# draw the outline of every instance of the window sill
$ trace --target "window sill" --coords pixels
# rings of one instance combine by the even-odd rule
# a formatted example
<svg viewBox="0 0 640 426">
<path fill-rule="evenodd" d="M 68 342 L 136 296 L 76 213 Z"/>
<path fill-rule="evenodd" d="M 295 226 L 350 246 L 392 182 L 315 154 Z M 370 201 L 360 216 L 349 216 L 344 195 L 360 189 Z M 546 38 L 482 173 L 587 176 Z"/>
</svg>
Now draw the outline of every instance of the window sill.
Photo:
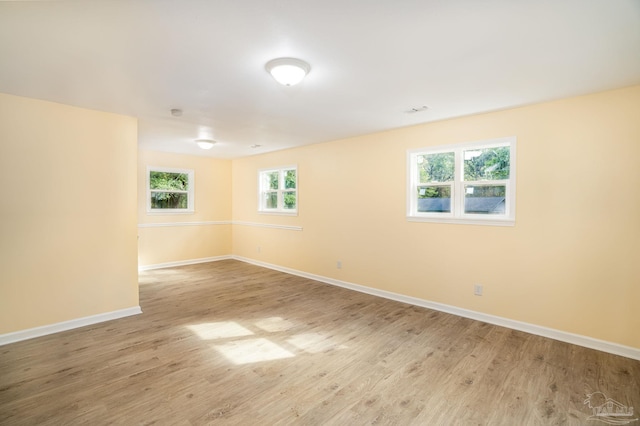
<svg viewBox="0 0 640 426">
<path fill-rule="evenodd" d="M 292 212 L 286 211 L 258 211 L 258 214 L 265 215 L 270 215 L 289 216 L 296 216 L 298 215 L 297 211 Z"/>
<path fill-rule="evenodd" d="M 165 210 L 147 210 L 147 215 L 179 215 L 194 214 L 196 210 L 175 210 L 167 209 Z"/>
<path fill-rule="evenodd" d="M 445 218 L 428 217 L 414 216 L 407 216 L 406 219 L 410 222 L 428 222 L 435 223 L 456 224 L 473 225 L 496 226 L 501 226 L 506 227 L 515 226 L 515 219 L 481 219 L 459 218 L 451 218 L 453 217 Z"/>
</svg>

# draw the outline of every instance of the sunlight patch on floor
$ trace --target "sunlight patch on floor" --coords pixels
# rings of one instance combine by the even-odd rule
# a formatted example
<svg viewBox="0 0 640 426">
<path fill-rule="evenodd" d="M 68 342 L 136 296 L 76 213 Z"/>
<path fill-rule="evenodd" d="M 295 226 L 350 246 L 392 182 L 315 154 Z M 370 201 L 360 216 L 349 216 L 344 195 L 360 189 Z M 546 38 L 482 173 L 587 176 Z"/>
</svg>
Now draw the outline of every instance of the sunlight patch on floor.
<svg viewBox="0 0 640 426">
<path fill-rule="evenodd" d="M 284 319 L 280 317 L 269 317 L 271 318 L 266 318 L 256 322 L 255 321 L 255 325 L 261 329 L 268 332 L 279 332 L 286 331 L 294 327 L 296 325 L 288 320 Z"/>
<path fill-rule="evenodd" d="M 227 338 L 240 337 L 253 335 L 253 332 L 233 321 L 225 321 L 223 322 L 207 323 L 185 326 L 198 335 L 202 340 L 211 340 Z"/>
<path fill-rule="evenodd" d="M 295 355 L 267 339 L 262 338 L 256 339 L 248 339 L 230 342 L 225 344 L 213 345 L 213 348 L 235 364 L 245 364 L 272 360 L 290 358 L 294 357 Z"/>
<path fill-rule="evenodd" d="M 318 353 L 336 349 L 346 349 L 347 346 L 338 344 L 330 338 L 326 337 L 319 333 L 306 333 L 292 336 L 292 337 L 286 340 L 286 342 L 308 353 Z"/>
<path fill-rule="evenodd" d="M 332 337 L 317 333 L 290 334 L 286 332 L 295 328 L 296 324 L 288 319 L 276 316 L 260 319 L 254 319 L 251 324 L 245 323 L 246 327 L 235 321 L 224 321 L 187 325 L 186 328 L 196 334 L 200 339 L 208 341 L 218 341 L 211 345 L 216 351 L 235 364 L 244 364 L 290 358 L 295 357 L 298 350 L 310 354 L 320 353 L 347 348 L 347 346 L 337 343 Z M 258 337 L 263 334 L 267 337 Z"/>
</svg>

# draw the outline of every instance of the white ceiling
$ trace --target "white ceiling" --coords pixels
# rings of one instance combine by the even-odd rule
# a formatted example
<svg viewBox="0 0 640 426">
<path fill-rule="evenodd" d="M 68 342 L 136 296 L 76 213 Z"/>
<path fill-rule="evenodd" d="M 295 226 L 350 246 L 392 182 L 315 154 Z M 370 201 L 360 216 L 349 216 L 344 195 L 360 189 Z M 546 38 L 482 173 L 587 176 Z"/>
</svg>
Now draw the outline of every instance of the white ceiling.
<svg viewBox="0 0 640 426">
<path fill-rule="evenodd" d="M 640 84 L 640 0 L 146 0 L 38 1 L 0 2 L 0 92 L 139 117 L 139 144 L 140 148 L 226 158 L 238 157 L 426 122 L 636 84 Z M 265 62 L 278 57 L 298 57 L 310 63 L 312 72 L 296 87 L 280 87 L 264 69 Z M 199 149 L 192 140 L 201 137 L 211 137 L 219 143 L 207 152 Z M 405 111 L 426 105 L 429 110 L 408 115 Z M 171 115 L 170 108 L 181 108 L 185 114 L 178 118 Z"/>
</svg>

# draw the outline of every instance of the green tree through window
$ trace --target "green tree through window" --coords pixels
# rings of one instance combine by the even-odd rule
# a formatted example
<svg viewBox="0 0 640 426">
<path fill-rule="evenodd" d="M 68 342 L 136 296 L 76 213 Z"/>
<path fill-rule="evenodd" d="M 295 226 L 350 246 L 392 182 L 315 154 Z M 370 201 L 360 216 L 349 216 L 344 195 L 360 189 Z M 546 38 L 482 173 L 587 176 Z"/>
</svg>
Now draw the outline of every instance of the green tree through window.
<svg viewBox="0 0 640 426">
<path fill-rule="evenodd" d="M 149 169 L 149 206 L 150 210 L 183 210 L 181 211 L 190 210 L 192 199 L 192 172 L 188 171 L 173 171 L 158 169 Z"/>
<path fill-rule="evenodd" d="M 412 150 L 408 152 L 408 183 L 407 214 L 408 220 L 452 222 L 511 226 L 515 223 L 515 137 L 498 139 Z"/>
<path fill-rule="evenodd" d="M 260 189 L 260 201 L 259 210 L 264 212 L 283 213 L 289 214 L 297 212 L 297 170 L 294 166 L 280 169 L 263 170 L 259 172 Z"/>
<path fill-rule="evenodd" d="M 509 179 L 510 171 L 510 151 L 509 147 L 495 147 L 483 149 L 464 151 L 464 181 L 499 180 Z"/>
</svg>

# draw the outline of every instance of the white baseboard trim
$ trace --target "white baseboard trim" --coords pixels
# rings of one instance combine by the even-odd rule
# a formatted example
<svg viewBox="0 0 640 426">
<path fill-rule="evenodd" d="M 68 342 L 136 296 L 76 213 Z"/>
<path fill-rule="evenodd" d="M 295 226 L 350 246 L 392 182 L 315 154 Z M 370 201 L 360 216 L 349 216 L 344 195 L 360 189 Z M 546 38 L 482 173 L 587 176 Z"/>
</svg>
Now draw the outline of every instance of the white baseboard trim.
<svg viewBox="0 0 640 426">
<path fill-rule="evenodd" d="M 138 265 L 138 271 L 144 271 L 156 269 L 189 265 L 203 263 L 225 260 L 234 258 L 230 255 L 222 255 L 224 256 L 219 256 L 203 258 L 191 259 L 180 261 L 162 263 L 158 264 L 144 265 Z"/>
<path fill-rule="evenodd" d="M 142 313 L 140 306 L 133 307 L 105 313 L 84 317 L 62 322 L 9 333 L 0 335 L 0 346 L 47 335 L 82 327 L 138 314 Z"/>
<path fill-rule="evenodd" d="M 544 337 L 637 360 L 640 360 L 640 349 L 576 334 L 492 315 L 413 297 L 338 280 L 260 261 L 239 256 L 231 256 L 233 259 L 259 266 L 333 285 L 368 294 L 413 305 L 427 308 L 504 327 Z"/>
</svg>

